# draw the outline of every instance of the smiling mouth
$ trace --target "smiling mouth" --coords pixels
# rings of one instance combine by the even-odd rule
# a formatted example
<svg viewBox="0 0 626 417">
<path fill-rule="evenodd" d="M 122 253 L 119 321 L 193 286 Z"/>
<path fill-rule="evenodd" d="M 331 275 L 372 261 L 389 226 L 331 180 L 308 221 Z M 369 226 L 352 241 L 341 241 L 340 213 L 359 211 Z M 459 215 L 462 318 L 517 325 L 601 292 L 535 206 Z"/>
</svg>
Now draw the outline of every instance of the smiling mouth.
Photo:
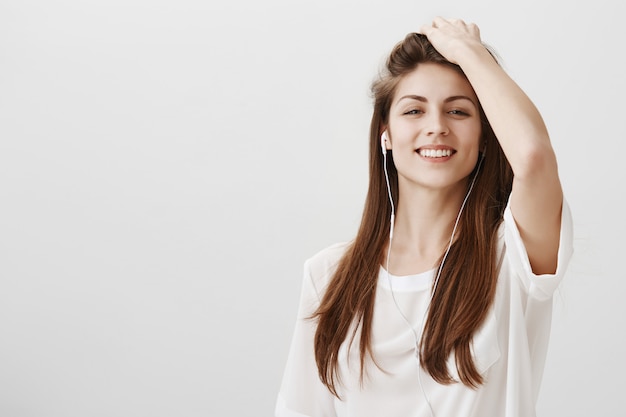
<svg viewBox="0 0 626 417">
<path fill-rule="evenodd" d="M 455 151 L 451 149 L 421 149 L 421 148 L 417 150 L 417 151 L 420 156 L 428 158 L 442 158 L 451 156 Z"/>
</svg>

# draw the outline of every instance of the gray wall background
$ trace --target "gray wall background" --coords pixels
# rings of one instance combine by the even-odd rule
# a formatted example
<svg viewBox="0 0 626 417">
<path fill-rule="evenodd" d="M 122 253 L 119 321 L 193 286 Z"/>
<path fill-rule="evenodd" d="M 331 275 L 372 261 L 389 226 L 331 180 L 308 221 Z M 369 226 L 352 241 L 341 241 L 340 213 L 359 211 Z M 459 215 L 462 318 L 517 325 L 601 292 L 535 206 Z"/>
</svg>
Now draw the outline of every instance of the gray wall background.
<svg viewBox="0 0 626 417">
<path fill-rule="evenodd" d="M 547 122 L 559 158 L 562 181 L 575 218 L 576 253 L 568 277 L 557 296 L 552 339 L 539 406 L 540 416 L 611 416 L 623 414 L 622 376 L 626 373 L 624 330 L 626 276 L 620 262 L 625 227 L 623 213 L 625 168 L 623 160 L 625 83 L 623 42 L 626 32 L 617 1 L 603 0 L 568 4 L 535 0 L 513 3 L 487 0 L 422 2 L 401 0 L 234 1 L 148 0 L 5 0 L 0 3 L 0 415 L 9 417 L 160 416 L 271 416 L 294 324 L 304 260 L 326 245 L 353 237 L 360 217 L 367 179 L 367 135 L 370 113 L 369 84 L 393 44 L 435 16 L 458 17 L 480 24 L 484 40 L 500 53 L 505 67 L 536 103 Z"/>
</svg>

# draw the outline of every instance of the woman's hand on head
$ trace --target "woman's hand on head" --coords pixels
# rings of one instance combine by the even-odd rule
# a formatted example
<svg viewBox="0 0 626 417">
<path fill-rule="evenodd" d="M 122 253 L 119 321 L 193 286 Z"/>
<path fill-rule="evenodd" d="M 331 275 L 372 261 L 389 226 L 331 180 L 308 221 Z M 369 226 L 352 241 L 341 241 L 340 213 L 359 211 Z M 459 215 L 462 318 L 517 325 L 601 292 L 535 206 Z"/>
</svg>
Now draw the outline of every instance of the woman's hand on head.
<svg viewBox="0 0 626 417">
<path fill-rule="evenodd" d="M 480 36 L 480 31 L 477 25 L 473 23 L 466 23 L 462 20 L 458 19 L 447 19 L 440 17 L 436 17 L 431 24 L 426 24 L 421 27 L 420 32 L 428 38 L 438 52 L 442 54 L 447 60 L 458 65 L 461 55 L 469 48 L 483 48 Z"/>
</svg>

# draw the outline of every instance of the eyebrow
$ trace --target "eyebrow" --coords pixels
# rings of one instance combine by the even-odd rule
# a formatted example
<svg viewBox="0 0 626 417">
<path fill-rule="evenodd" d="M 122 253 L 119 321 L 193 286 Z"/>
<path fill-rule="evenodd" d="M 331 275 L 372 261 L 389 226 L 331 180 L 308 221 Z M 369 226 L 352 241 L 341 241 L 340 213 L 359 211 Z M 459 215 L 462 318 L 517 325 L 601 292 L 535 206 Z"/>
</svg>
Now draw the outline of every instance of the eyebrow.
<svg viewBox="0 0 626 417">
<path fill-rule="evenodd" d="M 476 103 L 470 97 L 462 95 L 454 95 L 456 96 L 451 96 L 445 99 L 443 103 L 448 103 L 457 100 L 467 100 L 471 102 L 476 107 Z M 422 96 L 416 95 L 406 95 L 401 97 L 395 102 L 397 103 L 404 99 L 410 99 L 419 101 L 424 103 L 428 102 L 427 98 Z"/>
</svg>

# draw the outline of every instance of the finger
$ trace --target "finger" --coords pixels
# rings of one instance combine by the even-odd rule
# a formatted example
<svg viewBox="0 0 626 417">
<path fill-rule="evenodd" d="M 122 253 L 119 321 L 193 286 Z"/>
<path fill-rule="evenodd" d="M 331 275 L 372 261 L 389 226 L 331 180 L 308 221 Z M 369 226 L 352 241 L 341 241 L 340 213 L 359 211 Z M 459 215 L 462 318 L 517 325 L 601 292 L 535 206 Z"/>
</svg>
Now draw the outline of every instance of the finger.
<svg viewBox="0 0 626 417">
<path fill-rule="evenodd" d="M 471 33 L 472 33 L 475 35 L 480 36 L 480 30 L 478 26 L 475 23 L 471 23 L 467 25 L 467 26 Z"/>
<path fill-rule="evenodd" d="M 434 28 L 432 25 L 424 24 L 426 25 L 420 26 L 422 27 L 416 32 L 424 35 L 428 37 L 431 32 L 432 34 L 432 32 Z"/>
<path fill-rule="evenodd" d="M 437 28 L 439 28 L 443 26 L 449 22 L 441 16 L 438 16 L 434 18 L 432 23 L 432 27 Z"/>
</svg>

